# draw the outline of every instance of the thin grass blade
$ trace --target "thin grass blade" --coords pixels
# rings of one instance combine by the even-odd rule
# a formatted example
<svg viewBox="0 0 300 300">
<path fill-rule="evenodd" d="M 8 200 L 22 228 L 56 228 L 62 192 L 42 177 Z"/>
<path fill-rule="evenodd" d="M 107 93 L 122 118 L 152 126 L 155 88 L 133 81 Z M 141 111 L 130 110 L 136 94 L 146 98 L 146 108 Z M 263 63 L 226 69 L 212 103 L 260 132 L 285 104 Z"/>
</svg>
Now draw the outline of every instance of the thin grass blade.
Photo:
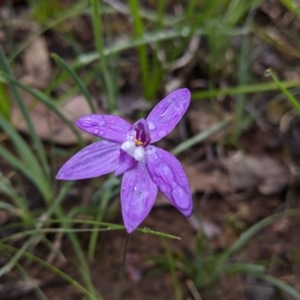
<svg viewBox="0 0 300 300">
<path fill-rule="evenodd" d="M 35 89 L 23 84 L 17 80 L 12 77 L 7 75 L 8 74 L 1 74 L 0 79 L 0 81 L 4 79 L 29 93 L 34 97 L 41 102 L 53 112 L 67 125 L 77 138 L 80 145 L 82 146 L 85 144 L 81 137 L 79 133 L 75 128 L 73 124 L 62 114 L 53 102 L 54 101 L 51 101 L 49 97 L 43 93 Z"/>
<path fill-rule="evenodd" d="M 300 104 L 297 100 L 287 89 L 283 84 L 283 83 L 279 81 L 279 80 L 275 74 L 271 69 L 269 69 L 266 71 L 266 75 L 271 75 L 271 76 L 273 80 L 277 86 L 281 91 L 287 98 L 288 100 L 293 106 L 297 111 L 300 115 Z"/>
<path fill-rule="evenodd" d="M 37 134 L 28 110 L 16 85 L 13 81 L 9 81 L 9 85 L 12 91 L 14 97 L 18 105 L 30 132 L 30 136 L 35 146 L 38 156 L 43 168 L 45 175 L 49 178 L 50 174 L 46 156 L 41 140 Z M 3 72 L 8 75 L 12 78 L 14 78 L 13 73 L 10 67 L 2 47 L 0 44 L 0 66 Z"/>
<path fill-rule="evenodd" d="M 56 62 L 74 81 L 83 95 L 84 95 L 92 113 L 95 113 L 95 108 L 94 108 L 91 96 L 81 79 L 78 76 L 74 70 L 70 67 L 67 64 L 63 59 L 56 54 L 51 54 L 52 57 Z"/>
</svg>

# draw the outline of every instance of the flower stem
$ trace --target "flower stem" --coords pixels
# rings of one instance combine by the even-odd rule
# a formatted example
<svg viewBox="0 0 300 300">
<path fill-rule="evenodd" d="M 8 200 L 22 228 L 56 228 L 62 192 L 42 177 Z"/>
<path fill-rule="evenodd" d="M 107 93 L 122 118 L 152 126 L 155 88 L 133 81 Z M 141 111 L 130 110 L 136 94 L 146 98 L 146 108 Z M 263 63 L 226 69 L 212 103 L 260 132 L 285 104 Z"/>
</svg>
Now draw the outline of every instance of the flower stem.
<svg viewBox="0 0 300 300">
<path fill-rule="evenodd" d="M 122 296 L 123 283 L 124 279 L 126 263 L 126 258 L 128 250 L 128 246 L 130 237 L 130 234 L 127 234 L 126 232 L 126 234 L 123 251 L 122 259 L 122 263 L 119 275 L 119 285 L 118 287 L 116 300 L 121 300 Z"/>
</svg>

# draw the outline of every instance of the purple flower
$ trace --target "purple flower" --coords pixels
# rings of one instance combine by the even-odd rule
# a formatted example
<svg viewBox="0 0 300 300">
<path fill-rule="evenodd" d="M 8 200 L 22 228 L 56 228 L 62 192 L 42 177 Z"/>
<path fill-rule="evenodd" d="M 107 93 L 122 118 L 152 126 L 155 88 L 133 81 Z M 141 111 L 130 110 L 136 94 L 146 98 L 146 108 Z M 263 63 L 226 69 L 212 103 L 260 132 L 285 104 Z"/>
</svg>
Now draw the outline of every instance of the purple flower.
<svg viewBox="0 0 300 300">
<path fill-rule="evenodd" d="M 121 206 L 124 223 L 128 234 L 136 229 L 149 213 L 154 203 L 159 189 L 162 193 L 181 213 L 187 217 L 191 215 L 193 206 L 190 188 L 187 177 L 180 163 L 173 155 L 166 151 L 151 145 L 167 135 L 176 125 L 188 108 L 190 101 L 190 91 L 184 88 L 175 91 L 167 96 L 155 106 L 146 119 L 142 118 L 132 125 L 118 116 L 89 114 L 78 119 L 76 123 L 80 128 L 103 139 L 84 148 L 67 161 L 59 171 L 56 178 L 63 180 L 75 180 L 100 176 L 114 171 L 116 176 L 123 174 L 121 193 Z"/>
</svg>

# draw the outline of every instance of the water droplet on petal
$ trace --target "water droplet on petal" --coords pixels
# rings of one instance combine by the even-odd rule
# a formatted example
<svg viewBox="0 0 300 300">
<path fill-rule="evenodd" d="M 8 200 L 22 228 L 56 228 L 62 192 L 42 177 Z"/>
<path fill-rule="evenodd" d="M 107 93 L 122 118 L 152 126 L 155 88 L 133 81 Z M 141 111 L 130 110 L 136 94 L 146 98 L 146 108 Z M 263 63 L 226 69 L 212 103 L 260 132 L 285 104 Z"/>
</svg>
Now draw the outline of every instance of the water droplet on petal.
<svg viewBox="0 0 300 300">
<path fill-rule="evenodd" d="M 125 226 L 128 232 L 131 233 L 134 229 L 132 226 L 127 224 L 126 226 Z"/>
<path fill-rule="evenodd" d="M 65 177 L 65 176 L 64 172 L 60 172 L 58 176 L 59 179 L 64 179 Z"/>
<path fill-rule="evenodd" d="M 129 186 L 132 187 L 134 185 L 133 182 L 129 182 Z"/>
<path fill-rule="evenodd" d="M 169 194 L 171 191 L 171 187 L 163 182 L 161 182 L 161 184 L 159 186 L 160 191 L 166 194 Z"/>
<path fill-rule="evenodd" d="M 165 130 L 161 130 L 158 132 L 158 136 L 162 138 L 163 137 L 166 135 L 166 131 Z"/>
<path fill-rule="evenodd" d="M 175 110 L 179 113 L 181 113 L 184 109 L 184 105 L 185 104 L 181 103 L 180 104 L 175 106 Z"/>
<path fill-rule="evenodd" d="M 100 120 L 99 118 L 98 125 L 100 126 L 104 126 L 106 123 L 104 119 L 105 118 L 101 118 Z"/>
<path fill-rule="evenodd" d="M 174 180 L 174 174 L 171 168 L 166 163 L 162 163 L 160 162 L 159 166 L 155 168 L 155 174 L 159 177 L 159 181 L 164 185 L 171 185 Z"/>
<path fill-rule="evenodd" d="M 98 127 L 94 127 L 93 132 L 95 134 L 97 134 L 99 132 L 99 128 Z"/>
<path fill-rule="evenodd" d="M 155 125 L 153 122 L 149 121 L 148 123 L 148 127 L 150 131 L 151 130 L 155 129 L 156 126 Z"/>
<path fill-rule="evenodd" d="M 160 187 L 159 187 L 162 192 L 166 192 L 166 186 L 164 185 L 160 185 Z"/>
<path fill-rule="evenodd" d="M 177 207 L 181 208 L 182 209 L 186 209 L 189 207 L 190 203 L 190 197 L 188 193 L 181 187 L 179 185 L 175 185 L 174 187 L 173 185 L 172 196 L 174 201 Z"/>
<path fill-rule="evenodd" d="M 149 196 L 149 192 L 148 191 L 144 191 L 140 193 L 139 198 L 140 200 L 144 200 L 145 199 Z"/>
<path fill-rule="evenodd" d="M 100 130 L 99 134 L 102 135 L 104 134 L 104 131 L 102 130 Z"/>
<path fill-rule="evenodd" d="M 169 110 L 169 108 L 172 106 L 168 105 L 170 106 L 166 106 L 168 107 L 162 112 L 160 116 L 162 117 L 166 115 Z"/>
<path fill-rule="evenodd" d="M 165 175 L 169 180 L 172 180 L 174 178 L 174 174 L 172 170 L 169 166 L 168 164 L 164 163 L 162 164 L 161 164 L 159 168 L 160 168 L 160 170 L 164 176 Z"/>
</svg>

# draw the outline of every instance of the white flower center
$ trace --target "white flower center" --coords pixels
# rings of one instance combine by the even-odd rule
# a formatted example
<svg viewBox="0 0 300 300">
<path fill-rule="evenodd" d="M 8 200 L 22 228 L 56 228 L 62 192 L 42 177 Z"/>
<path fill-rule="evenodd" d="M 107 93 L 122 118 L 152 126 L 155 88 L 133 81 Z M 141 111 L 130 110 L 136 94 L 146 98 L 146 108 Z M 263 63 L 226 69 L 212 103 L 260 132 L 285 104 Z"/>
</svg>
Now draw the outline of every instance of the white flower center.
<svg viewBox="0 0 300 300">
<path fill-rule="evenodd" d="M 144 160 L 143 159 L 145 155 L 145 151 L 143 146 L 136 146 L 135 142 L 131 141 L 126 141 L 122 144 L 121 149 L 130 155 L 138 161 Z"/>
</svg>

